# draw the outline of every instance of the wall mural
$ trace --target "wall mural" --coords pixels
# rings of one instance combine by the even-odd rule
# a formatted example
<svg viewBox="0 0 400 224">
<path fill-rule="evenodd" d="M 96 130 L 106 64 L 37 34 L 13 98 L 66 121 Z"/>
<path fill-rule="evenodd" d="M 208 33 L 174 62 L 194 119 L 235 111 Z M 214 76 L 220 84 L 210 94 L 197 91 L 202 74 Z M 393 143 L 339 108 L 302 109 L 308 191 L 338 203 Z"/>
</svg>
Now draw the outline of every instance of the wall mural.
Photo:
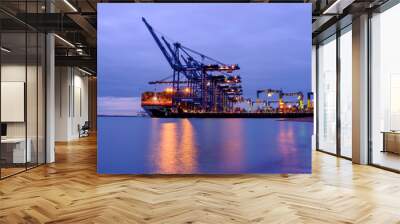
<svg viewBox="0 0 400 224">
<path fill-rule="evenodd" d="M 98 5 L 98 171 L 102 174 L 230 174 L 253 173 L 311 173 L 311 137 L 313 129 L 313 95 L 311 89 L 311 4 L 225 4 L 220 3 L 200 4 L 113 4 L 106 3 Z"/>
</svg>

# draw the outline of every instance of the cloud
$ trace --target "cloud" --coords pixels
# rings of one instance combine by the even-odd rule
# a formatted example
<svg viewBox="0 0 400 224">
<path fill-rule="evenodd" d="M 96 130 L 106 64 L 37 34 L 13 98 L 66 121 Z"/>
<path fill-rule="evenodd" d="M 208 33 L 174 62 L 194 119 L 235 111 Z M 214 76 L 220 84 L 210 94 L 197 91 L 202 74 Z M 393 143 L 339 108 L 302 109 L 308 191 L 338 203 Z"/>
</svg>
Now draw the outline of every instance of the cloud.
<svg viewBox="0 0 400 224">
<path fill-rule="evenodd" d="M 239 64 L 241 69 L 235 73 L 242 76 L 244 93 L 245 97 L 253 97 L 259 88 L 281 88 L 287 91 L 310 91 L 311 84 L 311 4 L 177 4 L 108 4 L 99 4 L 98 21 L 98 64 L 99 96 L 108 96 L 125 97 L 138 96 L 145 91 L 155 91 L 158 86 L 151 86 L 147 82 L 161 80 L 172 75 L 172 70 L 141 19 L 142 15 L 153 26 L 158 35 L 164 35 L 170 43 L 178 41 L 184 45 L 228 64 Z"/>
<path fill-rule="evenodd" d="M 139 110 L 140 112 L 141 108 L 140 97 L 111 97 L 107 96 L 105 97 L 98 97 L 98 115 L 118 115 L 129 116 L 136 115 Z"/>
</svg>

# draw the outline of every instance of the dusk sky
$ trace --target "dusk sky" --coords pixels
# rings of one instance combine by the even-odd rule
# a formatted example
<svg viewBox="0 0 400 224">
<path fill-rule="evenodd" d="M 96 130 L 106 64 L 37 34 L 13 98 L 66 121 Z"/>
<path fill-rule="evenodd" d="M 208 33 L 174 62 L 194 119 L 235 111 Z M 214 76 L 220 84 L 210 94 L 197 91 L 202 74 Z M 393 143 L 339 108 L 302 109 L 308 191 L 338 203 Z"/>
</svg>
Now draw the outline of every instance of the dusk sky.
<svg viewBox="0 0 400 224">
<path fill-rule="evenodd" d="M 149 81 L 160 80 L 172 74 L 172 70 L 141 19 L 143 16 L 157 30 L 188 47 L 227 64 L 238 64 L 241 68 L 237 74 L 241 74 L 244 96 L 256 99 L 256 89 L 277 88 L 286 91 L 311 91 L 311 4 L 259 4 L 255 3 L 245 4 L 167 4 L 112 4 L 98 4 L 98 95 L 100 99 L 99 112 L 111 110 L 113 108 L 101 108 L 112 104 L 105 102 L 111 100 L 116 102 L 121 98 L 121 104 L 126 103 L 129 98 L 136 102 L 143 91 L 163 90 L 165 86 L 148 85 Z M 130 106 L 138 103 L 131 102 Z"/>
</svg>

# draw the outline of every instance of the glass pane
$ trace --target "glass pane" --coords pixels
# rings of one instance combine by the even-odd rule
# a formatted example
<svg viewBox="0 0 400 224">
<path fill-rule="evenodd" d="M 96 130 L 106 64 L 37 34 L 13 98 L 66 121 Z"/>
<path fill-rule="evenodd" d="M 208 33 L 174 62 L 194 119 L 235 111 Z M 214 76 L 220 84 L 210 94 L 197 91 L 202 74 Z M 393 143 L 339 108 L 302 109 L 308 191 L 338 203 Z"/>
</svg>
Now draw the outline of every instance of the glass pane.
<svg viewBox="0 0 400 224">
<path fill-rule="evenodd" d="M 1 104 L 2 140 L 0 146 L 0 175 L 2 178 L 29 168 L 45 162 L 45 71 L 44 67 L 45 63 L 45 35 L 36 31 L 26 26 L 23 22 L 13 19 L 0 11 L 0 18 L 3 22 L 0 23 L 1 38 L 1 58 L 0 62 L 1 66 Z M 0 7 L 18 16 L 23 16 L 24 13 L 41 13 L 45 12 L 45 0 L 35 1 L 1 1 Z M 31 22 L 35 23 L 34 19 L 28 18 Z"/>
<path fill-rule="evenodd" d="M 32 152 L 29 154 L 31 158 L 28 161 L 28 168 L 33 167 L 37 165 L 38 155 L 37 138 L 38 126 L 37 122 L 38 110 L 37 104 L 38 92 L 37 83 L 38 85 L 38 66 L 37 68 L 38 60 L 38 36 L 36 32 L 28 32 L 27 35 L 27 83 L 26 81 L 27 91 L 26 99 L 27 107 L 27 138 L 28 148 Z"/>
<path fill-rule="evenodd" d="M 37 68 L 38 60 L 38 36 L 36 31 L 28 29 L 27 32 L 27 74 L 26 87 L 27 91 L 26 96 L 27 126 L 27 149 L 31 151 L 30 156 L 30 162 L 28 159 L 27 167 L 29 168 L 33 167 L 37 165 L 37 160 L 38 155 L 37 150 L 37 134 L 38 130 L 37 123 L 37 82 L 38 66 Z M 37 13 L 39 10 L 38 1 L 27 1 L 26 4 L 27 4 L 25 12 L 30 13 Z M 32 23 L 36 23 L 35 17 L 31 17 L 33 18 L 28 18 Z"/>
<path fill-rule="evenodd" d="M 25 99 L 26 87 L 26 72 L 27 68 L 26 63 L 26 34 L 22 32 L 18 33 L 1 33 L 1 39 L 2 53 L 1 62 L 1 122 L 2 126 L 1 147 L 1 169 L 2 177 L 8 176 L 21 171 L 25 170 L 26 162 L 30 162 L 31 156 L 31 151 L 27 150 L 26 137 Z"/>
<path fill-rule="evenodd" d="M 371 114 L 372 126 L 371 124 L 372 144 L 372 163 L 398 170 L 400 170 L 400 102 L 399 98 L 400 94 L 400 65 L 398 55 L 400 51 L 400 32 L 398 32 L 398 21 L 400 21 L 400 5 L 397 5 L 392 8 L 380 14 L 375 15 L 372 19 L 372 63 L 371 86 L 372 90 L 371 103 L 372 110 Z"/>
<path fill-rule="evenodd" d="M 38 75 L 37 79 L 38 83 L 38 138 L 37 142 L 38 150 L 38 163 L 41 164 L 45 163 L 45 60 L 46 56 L 45 51 L 45 35 L 40 33 L 38 36 L 39 40 L 38 41 Z"/>
<path fill-rule="evenodd" d="M 327 152 L 336 153 L 336 40 L 334 36 L 332 38 L 319 46 L 318 51 L 318 103 L 317 101 L 319 119 L 318 124 L 318 148 Z"/>
<path fill-rule="evenodd" d="M 341 155 L 351 158 L 352 156 L 352 34 L 351 29 L 341 35 L 340 40 L 340 110 L 341 132 L 341 138 L 340 136 L 341 144 Z"/>
</svg>

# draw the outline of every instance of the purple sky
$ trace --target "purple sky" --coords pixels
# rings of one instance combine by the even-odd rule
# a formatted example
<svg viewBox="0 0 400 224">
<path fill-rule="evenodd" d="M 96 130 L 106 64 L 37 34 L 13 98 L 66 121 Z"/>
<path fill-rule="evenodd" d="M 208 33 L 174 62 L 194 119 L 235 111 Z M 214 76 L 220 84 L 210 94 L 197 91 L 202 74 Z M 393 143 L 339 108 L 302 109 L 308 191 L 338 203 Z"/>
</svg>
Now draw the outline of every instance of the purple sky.
<svg viewBox="0 0 400 224">
<path fill-rule="evenodd" d="M 157 30 L 188 47 L 228 64 L 239 64 L 240 68 L 239 73 L 242 77 L 244 96 L 255 99 L 256 89 L 271 88 L 281 88 L 285 91 L 309 91 L 311 87 L 311 4 L 214 4 L 114 4 L 107 3 L 98 5 L 98 62 L 99 97 L 107 97 L 112 100 L 118 97 L 137 99 L 143 91 L 154 90 L 155 86 L 147 85 L 148 81 L 159 80 L 172 74 L 172 70 L 140 18 L 145 17 L 150 24 Z M 159 91 L 165 87 L 158 87 Z"/>
</svg>

